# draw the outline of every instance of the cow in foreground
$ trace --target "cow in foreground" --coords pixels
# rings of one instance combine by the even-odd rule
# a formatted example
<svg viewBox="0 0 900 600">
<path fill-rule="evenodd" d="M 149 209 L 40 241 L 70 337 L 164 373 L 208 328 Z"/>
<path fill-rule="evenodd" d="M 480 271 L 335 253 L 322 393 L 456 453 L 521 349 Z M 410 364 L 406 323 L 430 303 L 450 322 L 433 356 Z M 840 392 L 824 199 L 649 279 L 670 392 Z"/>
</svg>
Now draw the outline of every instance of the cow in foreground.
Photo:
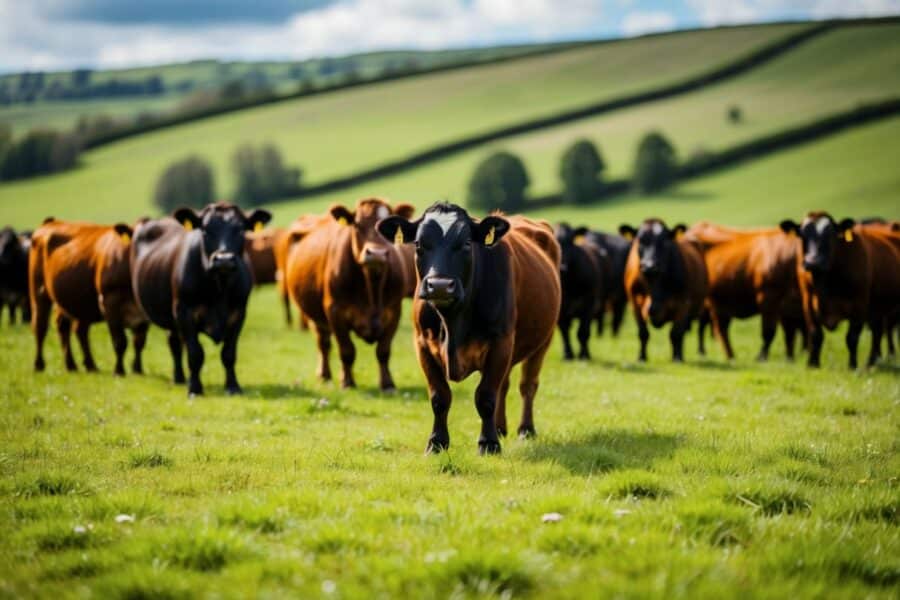
<svg viewBox="0 0 900 600">
<path fill-rule="evenodd" d="M 332 206 L 328 215 L 305 219 L 305 226 L 295 228 L 285 267 L 285 281 L 287 289 L 304 316 L 311 321 L 315 330 L 320 357 L 318 375 L 324 380 L 332 379 L 329 358 L 332 334 L 337 341 L 342 367 L 342 387 L 356 387 L 352 369 L 356 354 L 351 332 L 370 344 L 376 344 L 376 355 L 380 369 L 380 388 L 385 391 L 393 390 L 395 386 L 389 368 L 391 344 L 399 323 L 403 296 L 407 283 L 401 251 L 376 231 L 376 222 L 393 214 L 403 217 L 411 216 L 414 208 L 407 204 L 399 204 L 392 208 L 384 199 L 368 198 L 359 201 L 354 211 L 340 205 Z"/>
<path fill-rule="evenodd" d="M 606 281 L 606 306 L 597 316 L 597 335 L 603 335 L 605 314 L 608 311 L 611 315 L 611 330 L 614 337 L 618 335 L 623 319 L 628 300 L 624 284 L 624 276 L 627 262 L 631 247 L 631 241 L 623 236 L 600 231 L 588 231 L 585 236 L 585 240 L 601 248 L 606 254 L 609 267 L 608 277 Z"/>
<path fill-rule="evenodd" d="M 649 339 L 648 320 L 656 329 L 668 322 L 672 322 L 670 337 L 673 361 L 683 361 L 683 339 L 693 320 L 700 317 L 707 291 L 707 273 L 703 258 L 696 241 L 688 239 L 683 235 L 687 227 L 681 223 L 670 230 L 660 219 L 646 219 L 637 230 L 628 225 L 621 225 L 620 232 L 623 236 L 634 238 L 626 267 L 625 285 L 637 323 L 640 343 L 639 361 L 647 361 L 646 345 Z"/>
<path fill-rule="evenodd" d="M 760 313 L 762 325 L 762 345 L 756 360 L 766 361 L 780 320 L 784 331 L 786 353 L 789 359 L 793 359 L 795 334 L 806 331 L 796 274 L 796 241 L 777 228 L 745 230 L 726 227 L 706 222 L 701 222 L 692 226 L 686 233 L 701 244 L 709 278 L 709 288 L 707 300 L 708 317 L 728 359 L 733 359 L 734 355 L 729 334 L 729 326 L 732 318 L 747 318 Z M 701 318 L 699 331 L 700 351 L 703 355 L 703 339 L 707 316 Z"/>
<path fill-rule="evenodd" d="M 561 301 L 559 277 L 560 249 L 548 224 L 519 217 L 489 216 L 481 220 L 472 219 L 462 207 L 441 202 L 432 206 L 415 222 L 396 216 L 381 221 L 377 228 L 387 238 L 415 244 L 418 284 L 414 307 L 415 343 L 419 361 L 428 383 L 434 420 L 426 451 L 438 452 L 450 446 L 447 418 L 452 397 L 448 381 L 461 381 L 476 370 L 482 373 L 475 395 L 475 404 L 482 423 L 478 444 L 480 453 L 500 453 L 499 436 L 507 433 L 505 406 L 511 367 L 522 362 L 520 390 L 524 402 L 518 433 L 522 437 L 534 435 L 533 406 L 543 359 L 551 343 Z"/>
<path fill-rule="evenodd" d="M 124 356 L 127 346 L 126 328 L 133 330 L 134 359 L 132 365 L 133 372 L 142 373 L 142 355 L 148 327 L 147 319 L 135 301 L 132 291 L 129 256 L 132 228 L 122 223 L 111 226 L 48 220 L 32 234 L 32 247 L 29 258 L 29 283 L 32 306 L 32 325 L 36 343 L 35 371 L 44 371 L 43 347 L 52 306 L 58 307 L 56 322 L 67 370 L 74 372 L 77 368 L 71 349 L 70 340 L 73 323 L 82 350 L 84 368 L 89 371 L 97 370 L 89 343 L 88 332 L 93 323 L 106 320 L 116 356 L 115 375 L 125 375 Z"/>
<path fill-rule="evenodd" d="M 22 322 L 31 322 L 31 311 L 28 288 L 28 256 L 31 243 L 31 232 L 16 233 L 10 226 L 0 230 L 0 318 L 2 318 L 2 310 L 4 306 L 8 307 L 10 324 L 15 324 L 17 311 L 22 311 Z"/>
<path fill-rule="evenodd" d="M 606 253 L 598 246 L 586 240 L 585 236 L 588 232 L 586 227 L 573 228 L 566 223 L 559 223 L 555 229 L 555 237 L 561 249 L 560 276 L 562 294 L 558 323 L 564 347 L 564 360 L 570 360 L 575 357 L 570 340 L 570 330 L 572 321 L 578 319 L 577 337 L 580 346 L 578 359 L 590 359 L 588 343 L 592 321 L 596 318 L 601 318 L 606 302 L 606 290 L 610 276 L 609 262 Z"/>
<path fill-rule="evenodd" d="M 235 371 L 238 338 L 244 321 L 247 301 L 252 285 L 251 271 L 244 258 L 245 232 L 269 221 L 272 216 L 267 211 L 258 209 L 247 215 L 237 206 L 226 203 L 209 204 L 200 213 L 190 208 L 177 209 L 172 217 L 143 222 L 137 229 L 132 249 L 132 285 L 138 302 L 153 323 L 168 331 L 168 341 L 174 364 L 174 382 L 184 384 L 185 378 L 182 366 L 182 344 L 186 345 L 190 375 L 188 390 L 189 396 L 203 394 L 200 372 L 204 361 L 204 352 L 199 340 L 199 333 L 206 333 L 216 344 L 222 343 L 221 360 L 226 372 L 225 390 L 229 394 L 241 393 Z"/>
<path fill-rule="evenodd" d="M 790 220 L 781 221 L 781 230 L 798 235 L 797 273 L 810 340 L 809 366 L 818 368 L 824 336 L 823 327 L 833 331 L 842 320 L 849 320 L 849 326 L 846 336 L 850 368 L 856 369 L 858 344 L 863 325 L 868 324 L 872 332 L 872 347 L 867 363 L 873 367 L 880 355 L 880 343 L 885 327 L 897 322 L 900 311 L 900 235 L 887 229 L 856 224 L 852 218 L 837 222 L 827 212 L 810 212 L 800 224 Z"/>
</svg>

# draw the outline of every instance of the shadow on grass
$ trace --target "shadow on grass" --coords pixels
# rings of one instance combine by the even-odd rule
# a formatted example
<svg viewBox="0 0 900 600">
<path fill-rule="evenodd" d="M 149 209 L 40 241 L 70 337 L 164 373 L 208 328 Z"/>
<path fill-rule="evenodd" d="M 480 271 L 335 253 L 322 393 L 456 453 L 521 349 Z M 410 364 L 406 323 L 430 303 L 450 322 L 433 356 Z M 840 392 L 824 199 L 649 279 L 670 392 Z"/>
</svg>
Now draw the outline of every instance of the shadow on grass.
<svg viewBox="0 0 900 600">
<path fill-rule="evenodd" d="M 421 385 L 417 386 L 401 386 L 392 392 L 384 392 L 377 386 L 361 386 L 356 389 L 369 397 L 376 397 L 380 399 L 390 400 L 426 402 L 429 397 L 426 387 Z"/>
<path fill-rule="evenodd" d="M 268 383 L 262 384 L 243 385 L 244 397 L 259 397 L 265 400 L 287 400 L 317 398 L 323 395 L 321 392 L 317 392 L 300 386 L 290 384 Z"/>
<path fill-rule="evenodd" d="M 735 372 L 746 370 L 744 366 L 736 364 L 735 362 L 724 359 L 719 360 L 707 358 L 698 358 L 698 359 L 684 363 L 690 366 L 702 369 Z"/>
<path fill-rule="evenodd" d="M 536 439 L 526 449 L 524 455 L 527 460 L 538 461 L 549 461 L 562 465 L 574 474 L 587 475 L 621 469 L 643 469 L 651 467 L 657 460 L 670 457 L 681 443 L 679 436 L 674 435 L 618 429 L 598 431 L 585 436 L 562 440 L 552 439 L 546 440 Z"/>
</svg>

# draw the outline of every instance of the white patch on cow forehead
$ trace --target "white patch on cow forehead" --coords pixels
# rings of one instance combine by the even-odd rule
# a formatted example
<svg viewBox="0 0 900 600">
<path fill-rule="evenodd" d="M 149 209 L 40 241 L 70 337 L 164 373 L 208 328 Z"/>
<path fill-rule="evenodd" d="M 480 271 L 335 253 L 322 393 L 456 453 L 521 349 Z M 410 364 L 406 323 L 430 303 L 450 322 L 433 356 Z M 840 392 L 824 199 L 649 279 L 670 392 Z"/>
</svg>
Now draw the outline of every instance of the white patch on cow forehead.
<svg viewBox="0 0 900 600">
<path fill-rule="evenodd" d="M 385 219 L 390 215 L 390 211 L 387 207 L 383 205 L 379 205 L 377 209 L 376 214 L 378 219 Z"/>
<path fill-rule="evenodd" d="M 819 233 L 823 233 L 830 224 L 831 222 L 828 217 L 822 216 L 817 220 L 815 225 L 816 229 Z"/>
<path fill-rule="evenodd" d="M 655 235 L 660 235 L 663 233 L 664 229 L 662 224 L 658 222 L 655 222 L 652 227 L 652 230 Z"/>
<path fill-rule="evenodd" d="M 444 235 L 446 235 L 454 224 L 460 219 L 460 213 L 453 211 L 451 212 L 446 212 L 430 213 L 426 216 L 426 220 L 431 220 L 438 224 L 441 228 Z"/>
</svg>

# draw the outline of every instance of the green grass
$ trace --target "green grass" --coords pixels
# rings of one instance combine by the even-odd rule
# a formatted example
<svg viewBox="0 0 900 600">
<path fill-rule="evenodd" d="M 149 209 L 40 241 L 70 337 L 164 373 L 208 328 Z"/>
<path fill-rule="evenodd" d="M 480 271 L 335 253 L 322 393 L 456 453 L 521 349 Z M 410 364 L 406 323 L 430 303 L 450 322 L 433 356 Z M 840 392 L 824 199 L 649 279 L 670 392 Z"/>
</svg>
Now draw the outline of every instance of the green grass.
<svg viewBox="0 0 900 600">
<path fill-rule="evenodd" d="M 157 177 L 169 163 L 194 152 L 209 158 L 216 170 L 219 195 L 228 195 L 233 187 L 227 159 L 240 143 L 270 141 L 279 145 L 289 163 L 301 165 L 310 183 L 350 172 L 439 143 L 494 127 L 673 82 L 730 61 L 807 25 L 776 25 L 684 33 L 622 41 L 489 66 L 449 72 L 252 109 L 136 137 L 84 154 L 82 167 L 71 172 L 0 186 L 0 211 L 26 197 L 28 206 L 39 214 L 52 209 L 60 219 L 70 214 L 94 220 L 133 219 L 155 211 L 150 202 Z M 469 169 L 454 176 L 461 181 L 469 177 Z"/>
</svg>

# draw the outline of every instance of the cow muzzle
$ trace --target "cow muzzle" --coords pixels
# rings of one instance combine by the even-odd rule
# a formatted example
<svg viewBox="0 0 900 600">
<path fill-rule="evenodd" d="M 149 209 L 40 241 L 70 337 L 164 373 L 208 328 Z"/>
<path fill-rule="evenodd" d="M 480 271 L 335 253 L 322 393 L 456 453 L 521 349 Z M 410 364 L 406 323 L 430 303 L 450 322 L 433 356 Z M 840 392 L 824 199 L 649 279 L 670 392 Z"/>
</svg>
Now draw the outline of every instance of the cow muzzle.
<svg viewBox="0 0 900 600">
<path fill-rule="evenodd" d="M 824 261 L 817 258 L 810 257 L 806 256 L 808 257 L 804 257 L 803 266 L 806 271 L 813 274 L 821 274 L 825 269 Z"/>
<path fill-rule="evenodd" d="M 389 252 L 388 248 L 371 245 L 366 245 L 363 249 L 360 256 L 360 262 L 363 266 L 379 268 L 387 265 Z"/>
<path fill-rule="evenodd" d="M 223 251 L 216 251 L 210 257 L 210 269 L 217 272 L 230 272 L 237 269 L 238 259 L 235 253 Z"/>
<path fill-rule="evenodd" d="M 419 297 L 432 303 L 438 306 L 450 306 L 462 299 L 462 291 L 461 287 L 455 278 L 451 278 L 435 276 L 429 276 L 422 280 L 420 290 Z"/>
<path fill-rule="evenodd" d="M 648 276 L 654 276 L 659 274 L 661 270 L 658 264 L 654 262 L 644 261 L 640 261 L 640 270 L 643 275 Z"/>
</svg>

